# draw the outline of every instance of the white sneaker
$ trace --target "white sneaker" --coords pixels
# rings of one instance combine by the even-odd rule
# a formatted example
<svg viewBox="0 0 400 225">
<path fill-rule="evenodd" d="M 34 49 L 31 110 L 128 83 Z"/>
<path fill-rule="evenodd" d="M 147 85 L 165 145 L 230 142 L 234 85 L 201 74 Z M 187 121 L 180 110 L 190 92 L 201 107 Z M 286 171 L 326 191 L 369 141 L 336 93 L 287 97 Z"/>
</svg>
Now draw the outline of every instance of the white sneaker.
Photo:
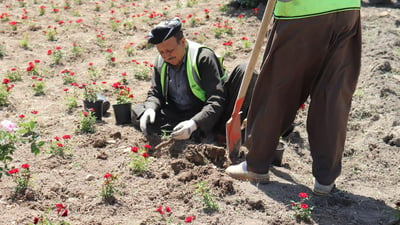
<svg viewBox="0 0 400 225">
<path fill-rule="evenodd" d="M 247 170 L 247 165 L 246 161 L 236 165 L 229 166 L 225 171 L 227 174 L 233 178 L 237 179 L 242 180 L 252 181 L 260 183 L 268 183 L 269 181 L 269 175 L 268 173 L 264 174 L 255 173 Z"/>
<path fill-rule="evenodd" d="M 323 185 L 319 183 L 318 182 L 314 177 L 314 188 L 313 190 L 314 194 L 323 196 L 324 195 L 328 195 L 333 189 L 335 185 L 335 182 L 329 185 Z"/>
</svg>

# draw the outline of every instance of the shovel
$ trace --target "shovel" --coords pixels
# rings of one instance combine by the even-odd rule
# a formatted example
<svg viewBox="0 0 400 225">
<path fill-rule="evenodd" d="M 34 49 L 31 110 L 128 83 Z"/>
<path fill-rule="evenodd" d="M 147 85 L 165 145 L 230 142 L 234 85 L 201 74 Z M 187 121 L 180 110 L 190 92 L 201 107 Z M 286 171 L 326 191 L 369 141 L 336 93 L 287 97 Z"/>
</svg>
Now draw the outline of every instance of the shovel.
<svg viewBox="0 0 400 225">
<path fill-rule="evenodd" d="M 229 156 L 232 157 L 236 156 L 239 151 L 241 144 L 241 123 L 240 110 L 243 104 L 248 87 L 253 74 L 254 69 L 267 31 L 268 26 L 271 20 L 273 11 L 275 6 L 276 0 L 268 0 L 266 8 L 264 12 L 262 21 L 258 33 L 256 41 L 251 54 L 249 62 L 247 65 L 245 73 L 242 79 L 242 82 L 239 91 L 231 117 L 226 124 L 226 141 L 229 152 Z"/>
</svg>

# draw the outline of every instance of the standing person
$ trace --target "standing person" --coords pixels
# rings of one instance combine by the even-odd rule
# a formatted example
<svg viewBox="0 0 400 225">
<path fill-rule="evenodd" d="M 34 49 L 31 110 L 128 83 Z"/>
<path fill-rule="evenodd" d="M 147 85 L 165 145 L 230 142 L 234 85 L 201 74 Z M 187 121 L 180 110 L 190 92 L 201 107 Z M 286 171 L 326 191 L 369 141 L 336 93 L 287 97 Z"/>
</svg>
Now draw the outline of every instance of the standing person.
<svg viewBox="0 0 400 225">
<path fill-rule="evenodd" d="M 231 166 L 226 169 L 227 174 L 236 179 L 255 181 L 264 183 L 269 181 L 269 168 L 282 131 L 294 120 L 298 109 L 309 97 L 311 98 L 307 120 L 307 130 L 313 164 L 312 171 L 314 178 L 314 193 L 322 195 L 329 194 L 334 187 L 335 181 L 341 172 L 341 163 L 346 135 L 346 128 L 351 105 L 352 95 L 355 90 L 360 71 L 361 49 L 360 0 L 308 0 L 277 0 L 274 13 L 275 20 L 267 43 L 260 74 L 255 86 L 247 120 L 246 140 L 245 144 L 249 151 L 244 162 Z"/>
<path fill-rule="evenodd" d="M 147 38 L 148 42 L 155 45 L 159 53 L 154 68 L 152 79 L 152 84 L 145 102 L 133 106 L 133 123 L 140 126 L 141 131 L 146 135 L 150 133 L 160 133 L 164 130 L 167 134 L 171 133 L 172 138 L 179 140 L 187 140 L 195 133 L 195 140 L 200 141 L 205 138 L 209 138 L 219 134 L 225 141 L 225 123 L 230 117 L 246 67 L 245 64 L 241 64 L 234 69 L 227 79 L 221 62 L 212 49 L 186 39 L 181 28 L 182 24 L 178 17 L 170 20 L 162 22 L 152 29 Z M 242 108 L 244 118 L 245 118 L 251 97 L 249 93 Z M 254 77 L 252 84 L 256 83 Z"/>
</svg>

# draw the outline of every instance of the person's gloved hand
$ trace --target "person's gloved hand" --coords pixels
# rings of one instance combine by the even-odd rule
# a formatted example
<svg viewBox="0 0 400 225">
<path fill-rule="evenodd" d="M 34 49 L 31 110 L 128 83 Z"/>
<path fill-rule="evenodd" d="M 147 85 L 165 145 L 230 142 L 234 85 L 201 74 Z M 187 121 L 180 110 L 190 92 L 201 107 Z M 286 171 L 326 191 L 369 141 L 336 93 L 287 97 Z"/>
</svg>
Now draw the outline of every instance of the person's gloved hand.
<svg viewBox="0 0 400 225">
<path fill-rule="evenodd" d="M 140 128 L 142 132 L 146 135 L 147 135 L 147 126 L 148 122 L 153 123 L 154 123 L 156 115 L 156 113 L 154 109 L 146 109 L 142 116 L 141 115 L 140 122 Z"/>
<path fill-rule="evenodd" d="M 197 129 L 197 125 L 194 120 L 190 119 L 191 120 L 187 120 L 180 123 L 173 128 L 173 132 L 171 134 L 172 138 L 178 140 L 185 140 L 189 139 L 192 133 Z"/>
</svg>

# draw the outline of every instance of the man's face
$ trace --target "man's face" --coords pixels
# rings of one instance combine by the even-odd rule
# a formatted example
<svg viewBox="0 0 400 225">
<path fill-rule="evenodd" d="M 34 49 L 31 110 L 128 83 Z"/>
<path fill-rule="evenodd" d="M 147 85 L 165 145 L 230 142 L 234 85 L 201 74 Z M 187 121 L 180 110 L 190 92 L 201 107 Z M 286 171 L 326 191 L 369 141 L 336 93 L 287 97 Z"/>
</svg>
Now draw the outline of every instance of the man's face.
<svg viewBox="0 0 400 225">
<path fill-rule="evenodd" d="M 174 37 L 172 37 L 156 45 L 156 47 L 160 54 L 163 59 L 168 63 L 172 65 L 177 66 L 181 64 L 185 53 L 185 38 L 183 38 L 179 41 Z"/>
</svg>

